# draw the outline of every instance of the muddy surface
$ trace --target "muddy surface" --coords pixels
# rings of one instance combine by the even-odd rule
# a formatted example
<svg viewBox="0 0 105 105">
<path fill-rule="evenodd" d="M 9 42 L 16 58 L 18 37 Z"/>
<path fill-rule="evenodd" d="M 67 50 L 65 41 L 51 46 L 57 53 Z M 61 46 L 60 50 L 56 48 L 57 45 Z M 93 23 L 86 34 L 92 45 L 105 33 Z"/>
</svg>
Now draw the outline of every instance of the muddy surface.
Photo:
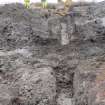
<svg viewBox="0 0 105 105">
<path fill-rule="evenodd" d="M 50 10 L 29 9 L 25 9 L 23 5 L 19 4 L 10 4 L 0 7 L 0 105 L 105 105 L 105 59 L 105 2 L 102 2 L 98 4 L 75 4 L 72 9 L 67 16 L 62 17 L 55 14 Z M 64 44 L 67 43 L 67 45 Z"/>
</svg>

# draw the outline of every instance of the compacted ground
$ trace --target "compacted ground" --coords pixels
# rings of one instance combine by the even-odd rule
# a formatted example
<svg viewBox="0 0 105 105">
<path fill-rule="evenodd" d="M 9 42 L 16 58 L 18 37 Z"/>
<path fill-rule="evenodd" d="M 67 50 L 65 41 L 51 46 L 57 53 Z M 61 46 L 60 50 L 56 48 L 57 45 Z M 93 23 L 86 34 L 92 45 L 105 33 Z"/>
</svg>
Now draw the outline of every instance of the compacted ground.
<svg viewBox="0 0 105 105">
<path fill-rule="evenodd" d="M 105 2 L 102 2 L 98 4 L 85 4 L 87 3 L 77 4 L 73 5 L 72 10 L 68 11 L 68 15 L 62 17 L 53 13 L 52 10 L 30 9 L 26 9 L 23 5 L 19 4 L 9 4 L 0 7 L 0 105 L 105 105 L 105 44 Z M 69 43 L 65 46 L 65 41 L 69 41 Z M 69 36 L 65 40 L 65 36 Z"/>
</svg>

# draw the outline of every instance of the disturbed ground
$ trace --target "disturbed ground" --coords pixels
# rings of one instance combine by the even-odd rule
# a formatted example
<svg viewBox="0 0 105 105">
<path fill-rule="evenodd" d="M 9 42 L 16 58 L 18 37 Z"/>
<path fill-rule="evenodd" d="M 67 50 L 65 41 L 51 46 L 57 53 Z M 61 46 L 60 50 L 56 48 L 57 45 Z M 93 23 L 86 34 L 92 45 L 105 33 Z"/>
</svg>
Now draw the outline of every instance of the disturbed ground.
<svg viewBox="0 0 105 105">
<path fill-rule="evenodd" d="M 53 14 L 52 10 L 30 9 L 25 9 L 23 5 L 19 4 L 11 4 L 0 7 L 0 105 L 105 105 L 105 44 L 105 2 L 102 2 L 98 4 L 75 4 L 72 9 L 67 16 L 60 16 Z M 65 45 L 65 41 L 64 39 L 68 34 L 69 44 Z"/>
</svg>

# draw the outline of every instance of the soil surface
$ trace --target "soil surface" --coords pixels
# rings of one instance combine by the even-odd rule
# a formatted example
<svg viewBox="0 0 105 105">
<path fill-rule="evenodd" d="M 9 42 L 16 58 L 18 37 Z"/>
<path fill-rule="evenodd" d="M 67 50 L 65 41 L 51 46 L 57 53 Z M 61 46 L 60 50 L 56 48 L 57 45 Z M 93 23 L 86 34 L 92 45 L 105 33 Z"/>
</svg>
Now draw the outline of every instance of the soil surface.
<svg viewBox="0 0 105 105">
<path fill-rule="evenodd" d="M 74 4 L 66 16 L 61 16 L 54 14 L 53 10 L 49 9 L 48 10 L 36 9 L 27 9 L 21 4 L 7 4 L 3 6 L 0 6 L 0 105 L 105 105 L 105 1 L 97 4 L 91 3 L 93 4 L 88 4 L 84 3 Z"/>
</svg>

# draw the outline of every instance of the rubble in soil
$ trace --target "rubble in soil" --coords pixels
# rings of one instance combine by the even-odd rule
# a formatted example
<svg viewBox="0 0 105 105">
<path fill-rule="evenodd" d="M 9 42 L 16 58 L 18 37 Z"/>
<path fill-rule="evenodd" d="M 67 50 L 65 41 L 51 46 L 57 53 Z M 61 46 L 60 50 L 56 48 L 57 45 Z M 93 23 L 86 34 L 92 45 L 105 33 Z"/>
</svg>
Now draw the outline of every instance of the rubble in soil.
<svg viewBox="0 0 105 105">
<path fill-rule="evenodd" d="M 24 8 L 24 6 L 20 4 L 9 4 L 0 7 L 0 105 L 105 105 L 105 90 L 104 86 L 105 78 L 104 76 L 105 50 L 105 1 L 97 4 L 75 4 L 69 14 L 69 15 L 63 17 L 53 14 L 51 10 L 28 9 Z M 62 35 L 67 35 L 68 33 L 70 42 L 68 45 L 61 45 Z"/>
</svg>

